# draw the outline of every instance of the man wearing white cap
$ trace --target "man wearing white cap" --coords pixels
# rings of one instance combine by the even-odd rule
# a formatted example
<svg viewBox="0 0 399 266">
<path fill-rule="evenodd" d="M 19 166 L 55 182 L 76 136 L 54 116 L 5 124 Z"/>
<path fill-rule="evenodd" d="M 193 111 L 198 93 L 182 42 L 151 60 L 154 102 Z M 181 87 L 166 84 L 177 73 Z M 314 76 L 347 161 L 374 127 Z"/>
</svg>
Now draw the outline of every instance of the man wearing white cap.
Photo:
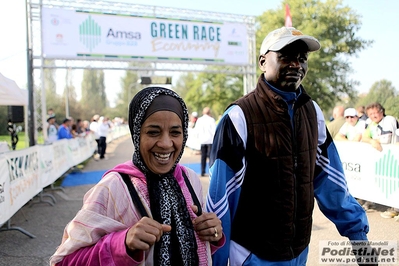
<svg viewBox="0 0 399 266">
<path fill-rule="evenodd" d="M 221 220 L 226 238 L 226 244 L 213 255 L 213 265 L 254 265 L 261 266 L 280 265 L 306 265 L 312 226 L 312 215 L 315 197 L 318 202 L 319 208 L 336 226 L 340 234 L 352 240 L 366 241 L 369 228 L 367 217 L 364 210 L 349 193 L 340 159 L 333 141 L 326 127 L 323 114 L 320 108 L 311 98 L 301 84 L 308 70 L 308 54 L 320 49 L 320 42 L 313 37 L 305 35 L 293 27 L 283 27 L 268 34 L 261 45 L 258 63 L 263 73 L 259 78 L 255 89 L 228 106 L 217 126 L 211 154 L 210 183 L 206 207 L 208 212 L 215 212 Z"/>
<path fill-rule="evenodd" d="M 91 122 L 89 126 L 89 128 L 94 137 L 97 144 L 97 148 L 96 152 L 98 155 L 99 157 L 100 149 L 101 149 L 100 144 L 100 135 L 98 134 L 99 126 L 100 125 L 98 121 L 101 115 L 95 114 L 92 118 Z"/>
<path fill-rule="evenodd" d="M 357 112 L 355 108 L 347 108 L 344 112 L 344 117 L 346 121 L 345 122 L 339 130 L 335 138 L 335 140 L 347 141 L 361 141 L 362 135 L 366 127 L 366 121 L 364 120 L 359 120 L 359 117 L 357 116 Z"/>
</svg>

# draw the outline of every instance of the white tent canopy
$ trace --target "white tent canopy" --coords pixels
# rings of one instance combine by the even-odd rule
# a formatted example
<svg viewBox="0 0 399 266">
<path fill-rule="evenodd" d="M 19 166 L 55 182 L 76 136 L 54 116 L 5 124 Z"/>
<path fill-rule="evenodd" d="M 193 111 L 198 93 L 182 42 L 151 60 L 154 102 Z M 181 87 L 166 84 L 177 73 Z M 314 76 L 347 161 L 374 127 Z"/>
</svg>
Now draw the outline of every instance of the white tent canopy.
<svg viewBox="0 0 399 266">
<path fill-rule="evenodd" d="M 15 106 L 24 106 L 28 105 L 28 94 L 27 90 L 20 89 L 14 80 L 12 80 L 4 76 L 0 73 L 0 105 Z"/>
</svg>

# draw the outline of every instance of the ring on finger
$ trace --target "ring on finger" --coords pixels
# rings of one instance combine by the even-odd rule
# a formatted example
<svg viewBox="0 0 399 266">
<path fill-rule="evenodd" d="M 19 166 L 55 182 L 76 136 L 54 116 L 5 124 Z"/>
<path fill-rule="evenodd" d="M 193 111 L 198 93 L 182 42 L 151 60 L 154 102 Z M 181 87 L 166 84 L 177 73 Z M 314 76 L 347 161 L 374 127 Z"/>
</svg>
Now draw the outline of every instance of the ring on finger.
<svg viewBox="0 0 399 266">
<path fill-rule="evenodd" d="M 216 237 L 218 237 L 218 232 L 216 227 L 214 227 L 214 232 L 215 230 L 214 237 L 218 238 Z"/>
</svg>

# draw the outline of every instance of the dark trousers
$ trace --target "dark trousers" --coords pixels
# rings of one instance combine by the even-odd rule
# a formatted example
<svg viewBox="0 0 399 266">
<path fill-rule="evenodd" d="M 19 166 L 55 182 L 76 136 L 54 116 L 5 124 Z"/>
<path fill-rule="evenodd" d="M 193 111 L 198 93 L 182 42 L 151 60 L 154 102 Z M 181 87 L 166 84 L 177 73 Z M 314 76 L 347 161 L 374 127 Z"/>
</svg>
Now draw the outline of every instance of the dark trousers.
<svg viewBox="0 0 399 266">
<path fill-rule="evenodd" d="M 207 158 L 210 158 L 210 154 L 212 146 L 212 144 L 201 144 L 201 174 L 202 176 L 205 175 L 206 171 L 206 168 Z M 210 162 L 209 160 L 209 166 L 213 165 L 212 164 L 211 160 Z"/>
<path fill-rule="evenodd" d="M 100 137 L 99 142 L 99 149 L 100 159 L 103 159 L 105 154 L 107 144 L 106 146 L 106 137 Z"/>
<path fill-rule="evenodd" d="M 99 154 L 100 150 L 100 139 L 95 139 L 95 140 L 97 144 L 97 148 L 95 152 L 97 154 Z"/>
</svg>

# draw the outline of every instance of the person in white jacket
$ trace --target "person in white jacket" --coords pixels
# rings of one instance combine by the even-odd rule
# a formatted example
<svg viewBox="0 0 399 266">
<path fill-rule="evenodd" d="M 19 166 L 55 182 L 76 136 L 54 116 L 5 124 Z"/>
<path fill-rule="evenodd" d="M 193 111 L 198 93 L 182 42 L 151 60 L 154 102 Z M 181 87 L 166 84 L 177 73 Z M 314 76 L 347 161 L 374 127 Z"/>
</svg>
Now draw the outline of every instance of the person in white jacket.
<svg viewBox="0 0 399 266">
<path fill-rule="evenodd" d="M 90 132 L 94 135 L 95 140 L 97 143 L 97 148 L 96 152 L 98 155 L 100 148 L 99 140 L 98 129 L 98 125 L 99 127 L 98 121 L 100 117 L 98 114 L 96 114 L 92 117 L 91 124 L 90 122 L 89 128 Z"/>
<path fill-rule="evenodd" d="M 109 132 L 110 132 L 111 126 L 110 122 L 108 117 L 100 117 L 99 122 L 98 128 L 99 142 L 99 153 L 100 157 L 99 158 L 100 160 L 105 159 L 105 155 L 107 146 L 106 139 Z"/>
<path fill-rule="evenodd" d="M 201 176 L 205 176 L 206 172 L 206 162 L 209 157 L 209 168 L 212 164 L 212 161 L 210 159 L 210 154 L 212 147 L 213 140 L 216 128 L 216 123 L 215 119 L 211 115 L 211 110 L 209 107 L 205 107 L 202 112 L 203 114 L 197 121 L 195 125 L 195 131 L 198 137 L 198 139 L 201 145 Z"/>
</svg>

